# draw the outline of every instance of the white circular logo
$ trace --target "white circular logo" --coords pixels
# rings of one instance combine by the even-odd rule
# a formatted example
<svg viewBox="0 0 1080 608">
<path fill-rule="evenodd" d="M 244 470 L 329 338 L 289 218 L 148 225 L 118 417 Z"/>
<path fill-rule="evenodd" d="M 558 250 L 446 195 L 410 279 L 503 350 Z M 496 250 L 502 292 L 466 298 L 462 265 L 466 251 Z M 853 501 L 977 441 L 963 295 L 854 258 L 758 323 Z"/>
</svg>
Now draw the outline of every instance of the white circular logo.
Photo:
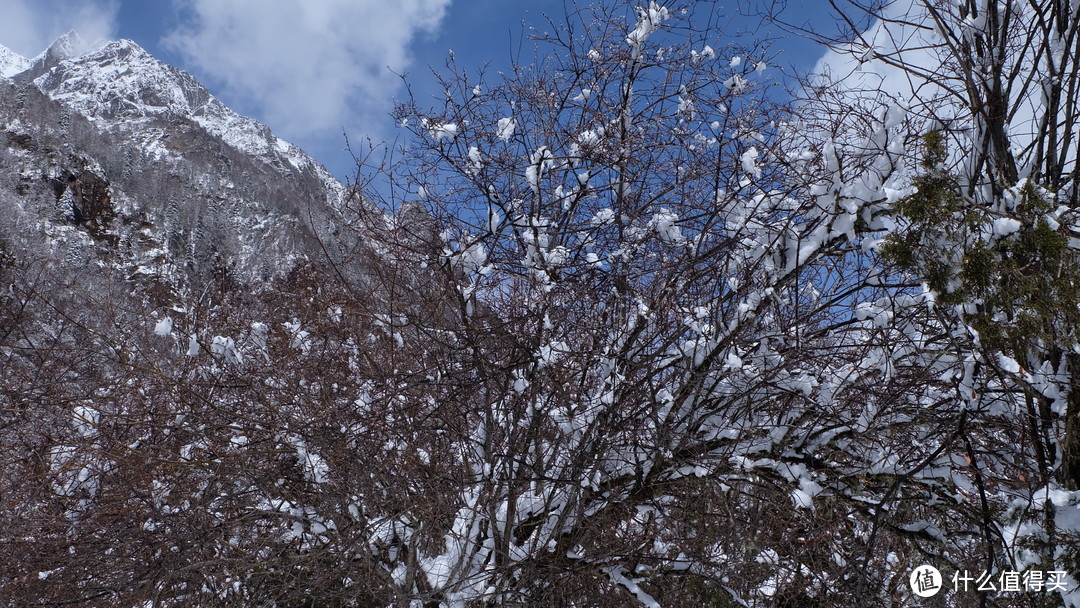
<svg viewBox="0 0 1080 608">
<path fill-rule="evenodd" d="M 935 567 L 928 565 L 920 565 L 912 573 L 909 580 L 910 585 L 913 592 L 916 596 L 924 598 L 931 597 L 937 594 L 942 588 L 943 580 L 941 574 Z"/>
</svg>

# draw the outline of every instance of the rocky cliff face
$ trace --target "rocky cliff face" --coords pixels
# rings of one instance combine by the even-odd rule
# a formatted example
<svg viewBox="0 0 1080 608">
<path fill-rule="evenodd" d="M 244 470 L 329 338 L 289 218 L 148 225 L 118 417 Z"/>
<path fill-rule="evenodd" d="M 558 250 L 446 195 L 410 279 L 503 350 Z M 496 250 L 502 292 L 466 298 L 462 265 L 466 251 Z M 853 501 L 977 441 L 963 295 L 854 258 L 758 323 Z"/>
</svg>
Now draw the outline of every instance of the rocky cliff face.
<svg viewBox="0 0 1080 608">
<path fill-rule="evenodd" d="M 326 170 L 297 147 L 274 136 L 267 127 L 230 110 L 187 73 L 157 61 L 135 43 L 124 39 L 81 53 L 78 38 L 71 33 L 56 41 L 46 52 L 30 61 L 0 46 L 0 242 L 9 253 L 38 250 L 74 268 L 89 266 L 114 268 L 130 279 L 195 288 L 215 276 L 248 285 L 281 276 L 307 257 L 312 233 L 327 209 L 341 201 L 345 190 Z"/>
</svg>

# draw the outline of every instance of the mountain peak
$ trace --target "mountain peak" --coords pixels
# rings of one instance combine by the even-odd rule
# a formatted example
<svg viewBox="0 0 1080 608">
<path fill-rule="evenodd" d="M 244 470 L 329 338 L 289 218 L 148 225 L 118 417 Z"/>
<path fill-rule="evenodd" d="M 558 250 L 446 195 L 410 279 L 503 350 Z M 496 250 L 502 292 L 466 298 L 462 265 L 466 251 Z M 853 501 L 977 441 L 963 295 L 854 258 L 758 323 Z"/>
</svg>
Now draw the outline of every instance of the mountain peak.
<svg viewBox="0 0 1080 608">
<path fill-rule="evenodd" d="M 166 114 L 190 115 L 211 101 L 211 95 L 187 73 L 160 62 L 135 42 L 127 39 L 112 41 L 80 54 L 72 53 L 78 44 L 77 34 L 73 40 L 70 34 L 58 40 L 27 75 L 35 85 L 53 97 L 77 106 L 78 111 L 89 116 L 111 116 L 124 115 L 132 118 Z"/>
<path fill-rule="evenodd" d="M 109 42 L 104 48 L 103 50 L 108 49 L 117 52 L 133 52 L 149 56 L 149 54 L 146 50 L 133 40 L 124 38 Z"/>
<path fill-rule="evenodd" d="M 187 72 L 159 61 L 134 41 L 124 39 L 108 43 L 76 56 L 61 60 L 63 51 L 78 47 L 77 36 L 67 35 L 53 45 L 57 50 L 35 60 L 34 65 L 16 78 L 31 82 L 42 92 L 85 116 L 106 119 L 146 120 L 155 117 L 168 117 L 189 119 L 235 148 L 248 154 L 275 158 L 300 170 L 312 169 L 322 174 L 326 171 L 298 148 L 274 136 L 267 127 L 250 118 L 240 116 L 211 95 L 208 90 Z"/>
<path fill-rule="evenodd" d="M 94 257 L 97 247 L 132 255 L 132 262 L 120 269 L 130 281 L 150 276 L 158 283 L 178 288 L 189 277 L 201 281 L 221 267 L 246 281 L 279 276 L 307 254 L 310 214 L 338 203 L 345 189 L 313 159 L 253 119 L 240 116 L 211 95 L 192 75 L 158 60 L 131 39 L 87 46 L 73 31 L 58 39 L 32 61 L 0 47 L 5 77 L 0 82 L 0 175 L 21 176 L 14 180 L 0 180 L 0 198 L 5 204 L 0 231 L 31 218 L 45 218 L 49 252 L 55 246 L 79 265 Z"/>
<path fill-rule="evenodd" d="M 47 62 L 55 63 L 78 56 L 85 45 L 78 33 L 73 30 L 69 30 L 54 41 L 46 50 L 43 54 Z"/>
<path fill-rule="evenodd" d="M 26 68 L 8 75 L 13 76 L 17 75 L 20 80 L 33 80 L 48 72 L 65 61 L 76 60 L 85 55 L 106 46 L 108 41 L 101 39 L 89 43 L 85 40 L 74 30 L 69 30 L 52 42 L 46 50 L 27 62 Z"/>
<path fill-rule="evenodd" d="M 0 44 L 0 78 L 5 78 L 10 77 L 28 68 L 30 64 L 30 60 Z"/>
<path fill-rule="evenodd" d="M 127 39 L 112 40 L 103 45 L 93 49 L 78 57 L 74 60 L 89 65 L 96 64 L 102 67 L 113 64 L 120 64 L 144 71 L 180 71 L 159 61 L 135 41 Z"/>
</svg>

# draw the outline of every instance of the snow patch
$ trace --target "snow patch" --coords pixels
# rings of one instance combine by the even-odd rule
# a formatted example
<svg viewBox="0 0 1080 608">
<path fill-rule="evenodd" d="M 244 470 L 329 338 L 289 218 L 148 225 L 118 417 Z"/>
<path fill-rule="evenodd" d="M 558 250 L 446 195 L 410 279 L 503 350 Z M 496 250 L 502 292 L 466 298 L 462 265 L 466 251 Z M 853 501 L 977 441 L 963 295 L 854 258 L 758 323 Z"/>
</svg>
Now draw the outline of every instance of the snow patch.
<svg viewBox="0 0 1080 608">
<path fill-rule="evenodd" d="M 455 123 L 438 123 L 430 125 L 425 125 L 429 134 L 436 142 L 440 142 L 444 140 L 453 140 L 459 134 L 459 126 Z"/>
<path fill-rule="evenodd" d="M 506 117 L 498 119 L 496 135 L 501 141 L 509 141 L 514 135 L 516 128 L 516 120 L 512 117 Z"/>
<path fill-rule="evenodd" d="M 28 69 L 31 63 L 30 60 L 1 45 L 0 46 L 0 77 L 8 78 Z"/>
<path fill-rule="evenodd" d="M 153 331 L 156 336 L 166 337 L 171 334 L 173 326 L 173 321 L 171 317 L 167 316 L 157 322 Z"/>
<path fill-rule="evenodd" d="M 752 146 L 741 154 L 740 160 L 743 171 L 757 179 L 761 177 L 762 171 L 757 165 L 756 161 L 760 154 L 756 147 Z"/>
</svg>

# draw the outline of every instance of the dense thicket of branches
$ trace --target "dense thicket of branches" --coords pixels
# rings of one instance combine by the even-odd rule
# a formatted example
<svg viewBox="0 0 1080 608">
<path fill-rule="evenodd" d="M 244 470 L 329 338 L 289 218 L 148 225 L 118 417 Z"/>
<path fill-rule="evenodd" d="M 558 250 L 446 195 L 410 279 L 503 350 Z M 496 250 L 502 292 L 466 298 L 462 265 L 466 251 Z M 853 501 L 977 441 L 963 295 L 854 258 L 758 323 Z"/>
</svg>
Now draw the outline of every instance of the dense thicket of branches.
<svg viewBox="0 0 1080 608">
<path fill-rule="evenodd" d="M 351 199 L 321 231 L 327 258 L 296 269 L 270 291 L 248 293 L 225 286 L 165 297 L 133 293 L 123 277 L 69 273 L 57 262 L 14 251 L 0 255 L 0 520 L 0 600 L 9 605 L 194 606 L 903 606 L 913 602 L 907 576 L 925 562 L 945 572 L 1077 571 L 1077 510 L 1076 269 L 1076 14 L 1062 3 L 970 2 L 934 3 L 874 27 L 915 28 L 920 51 L 845 40 L 838 51 L 899 66 L 921 87 L 811 82 L 814 100 L 778 105 L 763 50 L 730 46 L 701 5 L 611 3 L 574 13 L 539 39 L 537 63 L 485 78 L 449 63 L 442 109 L 403 104 L 395 117 L 408 133 L 391 162 L 361 169 L 381 186 Z M 1064 589 L 992 594 L 945 590 L 935 605 L 1055 606 L 1078 601 L 1069 577 Z"/>
</svg>

